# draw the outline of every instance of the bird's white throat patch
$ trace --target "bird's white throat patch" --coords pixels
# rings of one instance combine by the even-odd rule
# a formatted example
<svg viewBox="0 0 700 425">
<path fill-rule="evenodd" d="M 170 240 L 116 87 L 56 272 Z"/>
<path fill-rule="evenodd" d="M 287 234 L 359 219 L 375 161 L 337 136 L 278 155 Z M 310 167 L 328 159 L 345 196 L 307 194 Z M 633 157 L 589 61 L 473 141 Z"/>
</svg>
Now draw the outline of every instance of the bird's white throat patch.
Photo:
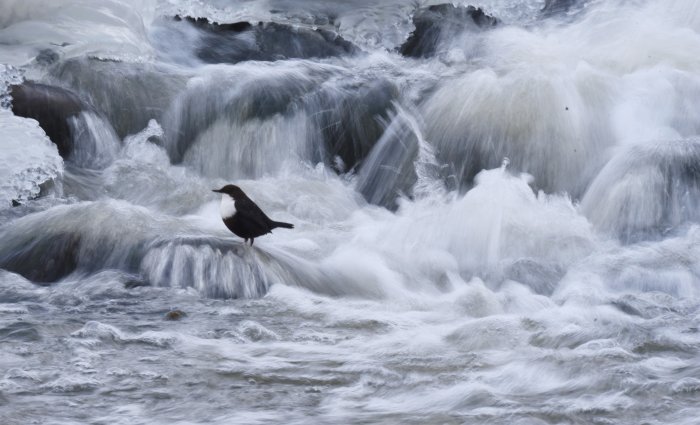
<svg viewBox="0 0 700 425">
<path fill-rule="evenodd" d="M 224 219 L 232 217 L 236 213 L 235 200 L 226 194 L 222 194 L 220 206 L 220 213 L 222 218 Z"/>
</svg>

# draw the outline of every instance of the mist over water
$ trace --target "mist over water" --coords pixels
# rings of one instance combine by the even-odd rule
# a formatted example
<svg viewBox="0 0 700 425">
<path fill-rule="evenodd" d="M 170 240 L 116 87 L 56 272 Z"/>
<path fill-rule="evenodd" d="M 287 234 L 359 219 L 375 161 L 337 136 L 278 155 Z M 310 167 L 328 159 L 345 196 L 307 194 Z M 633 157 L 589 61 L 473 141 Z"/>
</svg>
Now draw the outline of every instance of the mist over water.
<svg viewBox="0 0 700 425">
<path fill-rule="evenodd" d="M 264 1 L 5 0 L 0 9 L 0 424 L 336 423 L 341 424 L 696 424 L 700 415 L 700 204 L 700 9 L 694 0 L 565 1 L 483 0 L 441 6 L 439 2 L 278 0 Z M 294 223 L 294 230 L 278 229 L 247 246 L 223 226 L 215 187 L 236 183 L 274 220 Z"/>
</svg>

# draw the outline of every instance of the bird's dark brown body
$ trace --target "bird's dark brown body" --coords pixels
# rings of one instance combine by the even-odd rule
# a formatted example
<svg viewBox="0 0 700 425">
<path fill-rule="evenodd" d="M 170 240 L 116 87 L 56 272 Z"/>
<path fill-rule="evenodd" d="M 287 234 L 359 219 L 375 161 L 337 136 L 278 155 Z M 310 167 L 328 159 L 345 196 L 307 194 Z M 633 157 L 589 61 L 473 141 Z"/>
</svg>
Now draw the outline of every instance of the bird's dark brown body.
<svg viewBox="0 0 700 425">
<path fill-rule="evenodd" d="M 250 239 L 252 245 L 255 238 L 270 233 L 274 229 L 279 227 L 284 228 L 293 228 L 293 224 L 274 221 L 267 216 L 238 186 L 232 185 L 227 185 L 222 188 L 214 191 L 222 194 L 221 213 L 224 223 L 231 232 L 247 241 Z"/>
</svg>

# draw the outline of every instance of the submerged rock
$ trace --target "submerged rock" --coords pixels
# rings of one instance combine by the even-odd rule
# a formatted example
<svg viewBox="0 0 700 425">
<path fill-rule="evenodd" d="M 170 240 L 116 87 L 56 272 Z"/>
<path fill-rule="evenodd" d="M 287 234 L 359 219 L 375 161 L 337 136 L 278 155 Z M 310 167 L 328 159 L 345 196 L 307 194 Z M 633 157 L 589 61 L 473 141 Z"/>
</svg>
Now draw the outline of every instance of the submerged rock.
<svg viewBox="0 0 700 425">
<path fill-rule="evenodd" d="M 394 108 L 393 102 L 397 100 L 399 95 L 398 87 L 388 80 L 375 81 L 353 84 L 349 86 L 334 87 L 321 93 L 319 101 L 308 105 L 310 116 L 315 117 L 324 142 L 324 145 L 329 161 L 338 156 L 342 161 L 346 170 L 352 169 L 365 160 L 384 132 L 388 120 Z"/>
<path fill-rule="evenodd" d="M 248 22 L 241 22 L 225 24 L 214 23 L 202 18 L 196 18 L 175 16 L 175 20 L 188 22 L 204 32 L 197 50 L 197 56 L 202 60 L 208 63 L 234 63 L 251 60 L 262 61 L 270 61 L 293 58 L 321 58 L 334 57 L 358 53 L 360 49 L 334 32 L 322 29 L 312 29 L 271 22 L 262 22 L 255 25 Z"/>
<path fill-rule="evenodd" d="M 419 9 L 414 13 L 413 20 L 415 29 L 403 45 L 398 50 L 403 56 L 412 57 L 430 57 L 436 54 L 440 48 L 442 43 L 453 38 L 466 31 L 474 32 L 497 25 L 499 20 L 486 14 L 483 9 L 470 6 L 455 6 L 451 4 L 441 4 Z"/>
<path fill-rule="evenodd" d="M 106 201 L 56 207 L 46 211 L 22 217 L 0 228 L 0 268 L 19 274 L 36 283 L 52 283 L 71 275 L 86 275 L 106 269 L 120 270 L 134 276 L 126 284 L 148 285 L 164 287 L 193 288 L 205 296 L 216 298 L 256 298 L 265 295 L 274 282 L 320 286 L 321 278 L 301 268 L 294 259 L 251 248 L 232 238 L 204 234 L 185 220 L 155 216 L 145 208 L 135 207 L 124 202 Z"/>
<path fill-rule="evenodd" d="M 161 122 L 163 115 L 174 99 L 185 87 L 188 76 L 150 64 L 107 61 L 87 58 L 74 58 L 61 63 L 51 70 L 53 77 L 58 79 L 87 99 L 97 108 L 108 117 L 110 123 L 120 138 L 136 133 L 146 127 L 151 118 Z"/>
<path fill-rule="evenodd" d="M 33 238 L 26 240 L 27 244 L 20 248 L 13 245 L 8 241 L 8 246 L 13 246 L 14 250 L 8 252 L 4 250 L 0 251 L 0 267 L 9 271 L 19 274 L 33 282 L 42 283 L 50 283 L 68 275 L 76 270 L 79 260 L 80 235 L 71 233 L 57 233 L 46 239 Z"/>
<path fill-rule="evenodd" d="M 504 278 L 516 281 L 528 287 L 535 293 L 550 296 L 565 273 L 561 265 L 542 262 L 529 258 L 521 258 L 507 265 L 504 269 Z"/>
<path fill-rule="evenodd" d="M 305 62 L 281 65 L 272 63 L 252 62 L 213 71 L 207 76 L 194 82 L 176 100 L 164 121 L 164 127 L 176 130 L 166 133 L 165 145 L 172 162 L 188 164 L 206 176 L 226 178 L 253 178 L 278 171 L 289 158 L 295 158 L 315 164 L 322 161 L 333 165 L 337 157 L 344 165 L 335 168 L 342 173 L 361 164 L 380 138 L 400 96 L 398 86 L 388 79 L 351 75 L 349 71 L 341 68 Z M 265 160 L 251 161 L 252 157 Z"/>
<path fill-rule="evenodd" d="M 357 189 L 368 202 L 393 210 L 398 207 L 396 201 L 399 196 L 408 194 L 417 179 L 415 167 L 415 162 L 418 158 L 419 148 L 419 141 L 415 132 L 405 114 L 398 114 L 392 121 L 365 161 L 363 167 L 358 171 Z"/>
<path fill-rule="evenodd" d="M 510 169 L 532 175 L 534 187 L 550 193 L 567 192 L 573 199 L 580 199 L 586 187 L 607 158 L 606 150 L 615 140 L 611 124 L 609 99 L 587 88 L 600 82 L 594 74 L 582 73 L 562 78 L 525 67 L 505 73 L 484 69 L 464 73 L 453 79 L 446 79 L 421 106 L 425 135 L 434 148 L 438 163 L 448 165 L 447 174 L 460 192 L 471 187 L 474 177 L 482 170 L 497 168 L 506 156 L 511 159 Z"/>
<path fill-rule="evenodd" d="M 39 332 L 33 324 L 25 322 L 15 322 L 0 328 L 0 342 L 16 341 L 29 342 L 37 341 L 41 339 Z"/>
<path fill-rule="evenodd" d="M 75 272 L 91 272 L 106 268 L 111 268 L 129 271 L 138 269 L 139 260 L 144 254 L 144 248 L 147 240 L 154 237 L 153 231 L 164 231 L 164 227 L 141 208 L 131 207 L 119 202 L 96 202 L 61 206 L 14 220 L 11 224 L 0 227 L 0 238 L 4 241 L 0 246 L 0 268 L 17 273 L 34 282 L 49 283 L 57 281 Z"/>
<path fill-rule="evenodd" d="M 140 274 L 154 286 L 187 288 L 192 286 L 205 296 L 215 298 L 255 298 L 263 296 L 271 286 L 265 265 L 270 265 L 268 256 L 259 256 L 256 251 L 246 248 L 243 244 L 233 240 L 202 236 L 196 237 L 180 237 L 157 240 L 149 245 L 148 251 L 141 261 Z"/>
<path fill-rule="evenodd" d="M 576 7 L 582 6 L 585 0 L 545 0 L 545 5 L 541 11 L 544 16 L 549 16 L 566 13 L 572 11 Z"/>
<path fill-rule="evenodd" d="M 178 309 L 175 309 L 170 311 L 165 314 L 165 320 L 174 321 L 180 320 L 181 319 L 187 316 L 187 315 L 188 314 L 183 311 Z"/>
<path fill-rule="evenodd" d="M 295 155 L 303 159 L 308 157 L 306 151 L 309 144 L 309 122 L 300 104 L 305 95 L 311 92 L 331 74 L 322 67 L 307 63 L 298 63 L 283 67 L 270 63 L 254 62 L 233 67 L 217 68 L 205 77 L 192 82 L 186 91 L 179 95 L 164 118 L 163 127 L 172 130 L 165 133 L 165 146 L 172 163 L 184 162 L 206 176 L 230 179 L 257 177 L 280 169 L 282 162 Z"/>
<path fill-rule="evenodd" d="M 60 59 L 60 55 L 56 51 L 52 49 L 41 49 L 35 58 L 36 63 L 43 66 L 49 66 L 55 63 Z"/>
<path fill-rule="evenodd" d="M 689 222 L 700 222 L 700 139 L 685 139 L 630 146 L 621 150 L 605 166 L 591 184 L 581 202 L 581 210 L 599 230 L 613 235 L 625 242 L 633 242 L 660 237 Z"/>
</svg>

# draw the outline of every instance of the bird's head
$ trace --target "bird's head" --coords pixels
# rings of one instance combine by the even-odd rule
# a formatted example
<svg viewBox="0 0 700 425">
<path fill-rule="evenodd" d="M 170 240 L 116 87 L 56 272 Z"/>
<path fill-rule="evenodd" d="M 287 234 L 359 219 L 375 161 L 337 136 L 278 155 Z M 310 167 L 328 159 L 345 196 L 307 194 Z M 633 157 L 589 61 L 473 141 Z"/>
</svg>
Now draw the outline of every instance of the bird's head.
<svg viewBox="0 0 700 425">
<path fill-rule="evenodd" d="M 230 185 L 226 185 L 220 189 L 213 190 L 213 192 L 221 193 L 228 195 L 235 200 L 235 199 L 239 199 L 247 197 L 240 187 L 234 185 L 228 184 Z"/>
</svg>

